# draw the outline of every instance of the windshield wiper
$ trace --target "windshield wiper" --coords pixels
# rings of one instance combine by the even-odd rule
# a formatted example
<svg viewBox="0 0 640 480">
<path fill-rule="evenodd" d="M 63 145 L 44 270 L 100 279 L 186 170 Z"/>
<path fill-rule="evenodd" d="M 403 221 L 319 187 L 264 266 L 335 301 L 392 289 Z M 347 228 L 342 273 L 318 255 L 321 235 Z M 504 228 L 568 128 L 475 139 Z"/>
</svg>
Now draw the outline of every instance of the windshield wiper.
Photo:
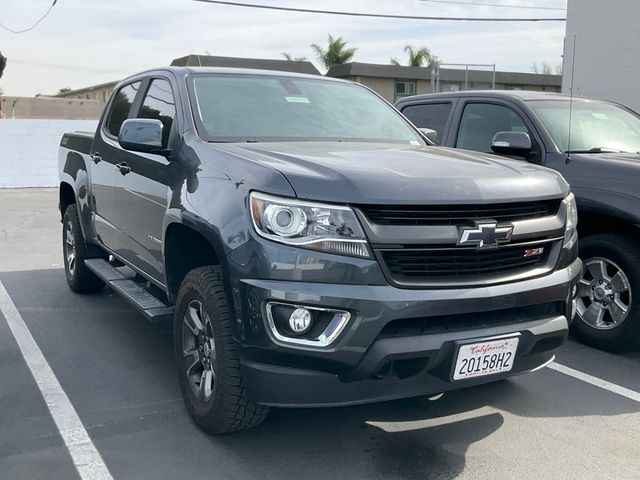
<svg viewBox="0 0 640 480">
<path fill-rule="evenodd" d="M 586 154 L 597 153 L 629 153 L 622 150 L 604 147 L 593 147 L 589 149 L 583 149 L 569 150 L 564 153 Z"/>
</svg>

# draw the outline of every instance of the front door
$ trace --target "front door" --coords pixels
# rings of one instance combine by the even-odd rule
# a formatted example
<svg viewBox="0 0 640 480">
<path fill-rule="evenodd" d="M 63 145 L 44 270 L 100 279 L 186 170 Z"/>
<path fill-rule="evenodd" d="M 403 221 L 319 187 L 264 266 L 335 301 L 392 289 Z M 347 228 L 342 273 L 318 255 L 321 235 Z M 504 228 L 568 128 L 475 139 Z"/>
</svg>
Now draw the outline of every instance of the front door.
<svg viewBox="0 0 640 480">
<path fill-rule="evenodd" d="M 122 124 L 131 114 L 136 96 L 142 83 L 138 81 L 121 87 L 113 97 L 104 118 L 103 127 L 96 132 L 91 153 L 90 181 L 93 200 L 93 221 L 95 230 L 101 243 L 110 249 L 116 249 L 119 242 L 120 233 L 116 217 L 117 213 L 116 200 L 116 164 L 121 161 L 122 151 L 117 142 L 117 138 Z"/>
<path fill-rule="evenodd" d="M 524 132 L 530 136 L 532 144 L 532 150 L 527 160 L 534 163 L 542 163 L 542 153 L 541 144 L 528 121 L 510 105 L 499 102 L 487 102 L 476 100 L 469 100 L 464 103 L 462 113 L 458 122 L 458 129 L 452 145 L 458 148 L 486 153 L 492 153 L 491 145 L 494 135 L 499 132 Z"/>
<path fill-rule="evenodd" d="M 169 197 L 168 176 L 170 167 L 169 162 L 163 155 L 124 151 L 123 164 L 117 171 L 116 182 L 119 190 L 117 198 L 117 223 L 121 231 L 122 237 L 121 245 L 116 252 L 126 261 L 148 273 L 160 283 L 164 283 L 164 268 L 162 260 L 163 225 Z M 171 132 L 175 127 L 176 106 L 170 82 L 163 78 L 152 78 L 146 85 L 146 90 L 139 109 L 134 117 L 157 119 L 163 123 L 163 148 L 167 148 L 170 142 Z"/>
</svg>

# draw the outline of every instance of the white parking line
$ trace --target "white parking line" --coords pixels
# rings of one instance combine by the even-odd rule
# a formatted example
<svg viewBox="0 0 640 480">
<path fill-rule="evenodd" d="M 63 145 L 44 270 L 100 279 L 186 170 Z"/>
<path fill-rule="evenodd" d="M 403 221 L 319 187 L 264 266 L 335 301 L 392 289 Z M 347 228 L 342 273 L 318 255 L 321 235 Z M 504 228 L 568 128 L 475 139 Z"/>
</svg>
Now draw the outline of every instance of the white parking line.
<svg viewBox="0 0 640 480">
<path fill-rule="evenodd" d="M 625 397 L 640 403 L 640 392 L 637 392 L 588 374 L 554 362 L 548 365 L 548 368 L 559 372 L 580 380 L 595 386 L 609 391 Z"/>
<path fill-rule="evenodd" d="M 77 413 L 52 370 L 2 283 L 0 281 L 0 308 L 19 347 L 29 369 L 35 380 L 49 410 L 70 454 L 80 477 L 84 480 L 114 480 L 100 454 L 92 442 Z"/>
</svg>

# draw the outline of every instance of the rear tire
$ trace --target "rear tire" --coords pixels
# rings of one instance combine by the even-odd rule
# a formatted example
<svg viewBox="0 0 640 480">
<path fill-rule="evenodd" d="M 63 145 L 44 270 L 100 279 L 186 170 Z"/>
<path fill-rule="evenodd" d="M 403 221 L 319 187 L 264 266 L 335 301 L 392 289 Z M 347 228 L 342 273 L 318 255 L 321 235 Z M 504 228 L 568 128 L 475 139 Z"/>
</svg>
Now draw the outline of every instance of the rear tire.
<svg viewBox="0 0 640 480">
<path fill-rule="evenodd" d="M 100 291 L 104 286 L 104 282 L 85 266 L 84 260 L 90 258 L 85 240 L 82 233 L 78 211 L 76 204 L 71 204 L 66 209 L 63 218 L 63 234 L 62 234 L 64 265 L 67 282 L 71 290 L 78 293 L 94 293 Z"/>
<path fill-rule="evenodd" d="M 197 425 L 206 432 L 214 435 L 229 433 L 257 426 L 266 418 L 270 408 L 251 402 L 248 398 L 243 382 L 237 345 L 232 335 L 232 323 L 230 319 L 221 268 L 217 265 L 194 269 L 187 274 L 178 293 L 174 323 L 174 341 L 180 388 L 188 411 Z"/>
<path fill-rule="evenodd" d="M 599 234 L 580 239 L 580 256 L 584 263 L 583 274 L 578 287 L 578 311 L 571 330 L 579 340 L 588 345 L 608 351 L 617 352 L 632 350 L 640 347 L 640 247 L 638 239 L 632 236 L 613 234 Z"/>
</svg>

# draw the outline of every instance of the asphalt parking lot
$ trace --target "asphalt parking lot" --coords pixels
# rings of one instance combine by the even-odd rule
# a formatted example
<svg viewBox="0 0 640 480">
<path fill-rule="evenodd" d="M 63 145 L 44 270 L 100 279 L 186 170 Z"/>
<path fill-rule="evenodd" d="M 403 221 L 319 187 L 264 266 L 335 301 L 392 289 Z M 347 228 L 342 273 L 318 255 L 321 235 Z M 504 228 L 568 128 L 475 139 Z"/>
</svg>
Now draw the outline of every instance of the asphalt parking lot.
<svg viewBox="0 0 640 480">
<path fill-rule="evenodd" d="M 431 479 L 470 478 L 636 479 L 640 470 L 640 354 L 612 355 L 569 342 L 558 352 L 556 366 L 503 382 L 448 394 L 436 401 L 420 398 L 359 407 L 307 410 L 274 410 L 266 422 L 256 429 L 224 437 L 210 437 L 200 432 L 189 419 L 181 400 L 174 370 L 170 327 L 147 324 L 140 315 L 109 290 L 90 296 L 74 295 L 66 286 L 62 264 L 56 189 L 0 190 L 0 287 L 4 288 L 89 436 L 105 466 L 103 478 L 128 479 L 301 479 Z M 81 478 L 69 449 L 51 412 L 57 402 L 46 401 L 25 359 L 23 348 L 8 324 L 6 303 L 0 314 L 0 479 L 65 479 Z"/>
</svg>

